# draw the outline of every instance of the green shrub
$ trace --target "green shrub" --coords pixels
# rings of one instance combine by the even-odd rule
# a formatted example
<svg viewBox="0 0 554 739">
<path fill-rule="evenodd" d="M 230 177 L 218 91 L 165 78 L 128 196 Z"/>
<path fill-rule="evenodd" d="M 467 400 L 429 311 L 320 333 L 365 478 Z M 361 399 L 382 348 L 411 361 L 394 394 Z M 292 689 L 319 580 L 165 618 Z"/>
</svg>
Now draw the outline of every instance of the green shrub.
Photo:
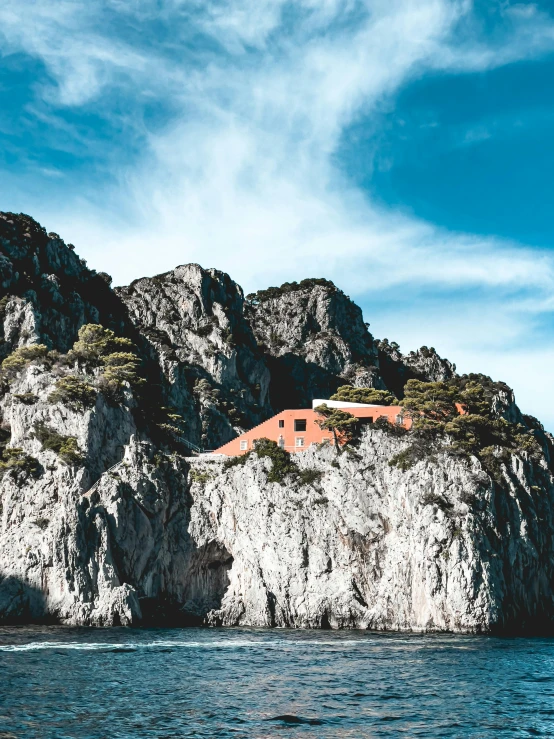
<svg viewBox="0 0 554 739">
<path fill-rule="evenodd" d="M 13 376 L 20 371 L 33 362 L 45 359 L 48 355 L 49 351 L 45 345 L 41 344 L 23 346 L 18 348 L 3 360 L 1 367 L 3 373 L 7 376 Z"/>
<path fill-rule="evenodd" d="M 291 474 L 297 476 L 299 473 L 299 467 L 292 461 L 290 453 L 281 447 L 275 442 L 266 438 L 262 438 L 254 441 L 254 453 L 260 458 L 270 458 L 272 462 L 272 467 L 268 475 L 268 481 L 282 484 L 286 476 Z"/>
<path fill-rule="evenodd" d="M 38 401 L 38 397 L 32 393 L 24 393 L 22 394 L 13 394 L 13 397 L 23 404 L 28 405 L 33 405 Z"/>
<path fill-rule="evenodd" d="M 298 480 L 301 485 L 308 485 L 313 484 L 319 481 L 324 474 L 322 471 L 311 468 L 307 468 L 299 471 L 298 476 Z"/>
<path fill-rule="evenodd" d="M 376 428 L 390 435 L 395 436 L 404 436 L 410 432 L 406 429 L 403 425 L 392 423 L 384 416 L 379 416 L 373 424 L 373 428 Z"/>
<path fill-rule="evenodd" d="M 130 339 L 116 336 L 114 332 L 98 324 L 86 324 L 79 329 L 78 338 L 69 354 L 70 359 L 89 361 L 95 363 L 100 363 L 101 358 L 115 352 L 129 352 L 136 348 Z"/>
<path fill-rule="evenodd" d="M 459 399 L 459 389 L 446 382 L 425 382 L 418 380 L 412 379 L 407 382 L 404 390 L 405 394 L 402 405 L 406 413 L 412 420 L 414 429 L 426 429 L 440 432 L 444 431 L 444 425 L 458 416 L 458 411 L 455 404 Z"/>
<path fill-rule="evenodd" d="M 271 287 L 246 296 L 247 301 L 253 304 L 272 299 L 278 298 L 292 292 L 310 290 L 317 286 L 325 287 L 332 292 L 336 292 L 337 288 L 332 282 L 324 278 L 308 278 L 299 282 L 284 283 L 279 287 Z"/>
<path fill-rule="evenodd" d="M 191 469 L 189 475 L 190 473 L 190 478 L 192 482 L 198 483 L 202 485 L 206 483 L 212 479 L 212 475 L 206 471 L 203 472 L 195 469 Z"/>
<path fill-rule="evenodd" d="M 394 456 L 389 460 L 388 465 L 392 467 L 397 467 L 403 471 L 407 471 L 417 463 L 431 456 L 435 450 L 431 439 L 423 435 L 416 435 L 412 443 L 405 449 Z"/>
<path fill-rule="evenodd" d="M 72 466 L 82 464 L 84 459 L 75 437 L 65 436 L 48 427 L 43 423 L 39 423 L 35 425 L 34 434 L 41 444 L 43 449 L 53 451 L 67 464 Z"/>
<path fill-rule="evenodd" d="M 359 434 L 359 422 L 357 418 L 348 412 L 322 404 L 314 409 L 322 418 L 315 421 L 322 430 L 330 430 L 333 434 L 334 442 L 337 453 L 340 453 L 341 445 L 345 444 L 353 440 Z"/>
<path fill-rule="evenodd" d="M 211 324 L 205 324 L 200 326 L 199 325 L 197 329 L 196 330 L 197 335 L 204 338 L 210 336 L 213 330 L 213 325 Z"/>
<path fill-rule="evenodd" d="M 247 461 L 250 456 L 251 452 L 248 452 L 243 455 L 239 455 L 226 459 L 223 464 L 223 468 L 226 470 L 236 466 L 243 466 Z"/>
<path fill-rule="evenodd" d="M 301 472 L 296 464 L 291 458 L 290 453 L 285 450 L 275 442 L 266 438 L 262 438 L 254 441 L 254 446 L 253 450 L 244 454 L 229 458 L 223 464 L 224 469 L 229 469 L 236 466 L 241 466 L 245 464 L 252 454 L 256 454 L 260 458 L 271 458 L 272 466 L 268 474 L 268 481 L 271 482 L 283 483 L 287 475 L 292 475 L 295 479 L 299 479 Z M 306 482 L 310 482 L 309 478 L 311 474 L 306 474 Z M 311 473 L 311 470 L 304 472 Z"/>
<path fill-rule="evenodd" d="M 75 410 L 81 411 L 93 407 L 96 401 L 97 391 L 91 384 L 75 376 L 71 375 L 57 380 L 55 384 L 55 388 L 50 394 L 48 399 L 50 403 L 61 403 Z"/>
<path fill-rule="evenodd" d="M 214 402 L 216 402 L 219 397 L 220 393 L 217 389 L 213 387 L 207 379 L 201 378 L 203 379 L 196 379 L 194 385 L 193 389 L 193 393 L 200 398 Z"/>
<path fill-rule="evenodd" d="M 38 477 L 41 471 L 41 467 L 38 461 L 33 457 L 25 453 L 21 448 L 12 447 L 8 447 L 4 449 L 0 458 L 0 474 L 12 470 L 25 476 L 29 476 Z"/>
<path fill-rule="evenodd" d="M 140 358 L 134 354 L 129 352 L 114 352 L 102 358 L 102 362 L 105 368 L 103 375 L 107 383 L 120 388 L 125 381 L 133 387 L 146 381 L 137 374 L 137 370 L 141 363 Z"/>
<path fill-rule="evenodd" d="M 359 403 L 373 404 L 390 406 L 398 404 L 397 398 L 391 393 L 387 391 L 370 388 L 358 388 L 347 385 L 338 388 L 337 392 L 330 397 L 330 400 Z"/>
<path fill-rule="evenodd" d="M 421 501 L 424 506 L 430 505 L 434 505 L 445 512 L 450 510 L 454 507 L 452 503 L 441 496 L 437 494 L 432 492 L 428 492 L 423 496 Z"/>
<path fill-rule="evenodd" d="M 3 320 L 5 317 L 7 308 L 7 304 L 9 300 L 9 296 L 5 295 L 1 300 L 0 298 L 0 320 L 4 321 Z"/>
</svg>

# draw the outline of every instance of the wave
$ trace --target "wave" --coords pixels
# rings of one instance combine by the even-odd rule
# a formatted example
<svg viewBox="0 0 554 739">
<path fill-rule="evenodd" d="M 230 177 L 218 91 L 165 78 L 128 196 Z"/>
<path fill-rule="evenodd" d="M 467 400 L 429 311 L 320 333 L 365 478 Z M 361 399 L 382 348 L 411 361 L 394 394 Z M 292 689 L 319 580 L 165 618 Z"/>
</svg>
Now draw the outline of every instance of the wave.
<svg viewBox="0 0 554 739">
<path fill-rule="evenodd" d="M 162 641 L 140 642 L 124 642 L 118 643 L 104 642 L 32 642 L 25 644 L 8 644 L 0 645 L 0 652 L 15 652 L 45 650 L 119 651 L 135 651 L 139 649 L 180 648 L 207 649 L 259 648 L 264 649 L 271 648 L 278 649 L 311 646 L 331 646 L 337 648 L 346 646 L 363 645 L 359 640 L 324 641 L 314 640 L 296 641 L 288 640 L 219 640 L 215 641 Z"/>
<path fill-rule="evenodd" d="M 365 649 L 377 647 L 381 649 L 386 645 L 387 649 L 393 651 L 397 649 L 404 650 L 408 647 L 418 649 L 433 646 L 441 648 L 436 639 L 434 644 L 424 644 L 409 638 L 387 639 L 385 645 L 382 637 L 350 639 L 288 639 L 283 636 L 269 639 L 224 639 L 185 641 L 158 640 L 152 641 L 92 642 L 44 641 L 21 644 L 0 644 L 0 652 L 26 652 L 42 650 L 112 651 L 117 652 L 132 652 L 145 649 L 203 649 L 207 650 L 228 649 L 256 649 L 295 650 L 313 647 L 341 650 L 347 647 L 354 647 Z M 461 649 L 468 648 L 467 644 L 454 644 L 449 640 L 448 648 Z"/>
</svg>

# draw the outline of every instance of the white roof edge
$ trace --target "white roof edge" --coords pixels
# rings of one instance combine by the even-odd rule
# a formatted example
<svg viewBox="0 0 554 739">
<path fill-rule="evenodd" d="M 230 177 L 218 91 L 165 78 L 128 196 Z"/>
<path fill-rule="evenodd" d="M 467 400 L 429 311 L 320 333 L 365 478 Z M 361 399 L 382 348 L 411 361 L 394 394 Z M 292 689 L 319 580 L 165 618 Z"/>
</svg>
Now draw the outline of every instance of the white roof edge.
<svg viewBox="0 0 554 739">
<path fill-rule="evenodd" d="M 329 407 L 336 408 L 361 407 L 383 407 L 383 404 L 372 404 L 360 403 L 341 401 L 321 399 L 314 399 L 312 402 L 312 409 L 315 409 L 317 406 L 325 404 Z"/>
</svg>

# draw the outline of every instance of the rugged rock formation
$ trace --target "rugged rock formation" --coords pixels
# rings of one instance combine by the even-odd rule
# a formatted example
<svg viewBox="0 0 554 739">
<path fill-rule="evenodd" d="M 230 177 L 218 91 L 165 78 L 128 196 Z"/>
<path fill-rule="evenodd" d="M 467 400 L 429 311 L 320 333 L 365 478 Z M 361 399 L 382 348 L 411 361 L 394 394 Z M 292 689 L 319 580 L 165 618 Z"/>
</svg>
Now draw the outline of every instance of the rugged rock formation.
<svg viewBox="0 0 554 739">
<path fill-rule="evenodd" d="M 244 463 L 224 470 L 222 462 L 165 454 L 148 442 L 138 441 L 129 411 L 110 409 L 99 402 L 93 410 L 80 414 L 47 404 L 35 382 L 31 386 L 40 399 L 31 406 L 14 400 L 9 412 L 14 441 L 40 462 L 40 476 L 19 472 L 3 476 L 2 499 L 0 614 L 3 620 L 55 620 L 70 624 L 206 623 L 234 625 L 472 631 L 551 626 L 554 618 L 554 483 L 546 462 L 534 463 L 524 455 L 503 462 L 496 482 L 474 458 L 469 463 L 441 452 L 404 473 L 387 462 L 410 442 L 377 429 L 368 431 L 357 451 L 338 456 L 330 446 L 310 450 L 296 458 L 302 469 L 312 470 L 311 483 L 288 477 L 283 484 L 267 482 L 272 461 L 253 456 Z M 106 466 L 115 460 L 106 451 L 120 449 L 120 462 L 91 488 L 92 476 L 68 467 L 25 433 L 37 416 L 64 433 L 70 432 Z M 105 429 L 117 430 L 117 438 L 106 438 Z"/>
<path fill-rule="evenodd" d="M 287 407 L 309 407 L 313 398 L 330 396 L 339 386 L 347 383 L 362 387 L 375 387 L 385 389 L 379 370 L 377 347 L 363 320 L 361 309 L 329 281 L 307 279 L 300 283 L 287 284 L 279 288 L 272 288 L 247 296 L 246 315 L 259 344 L 265 352 L 272 379 L 270 394 L 273 407 L 279 411 Z"/>
<path fill-rule="evenodd" d="M 268 399 L 269 373 L 243 314 L 243 294 L 241 288 L 225 274 L 216 270 L 204 270 L 198 265 L 192 264 L 179 267 L 169 273 L 135 281 L 128 287 L 118 289 L 118 294 L 127 307 L 131 320 L 142 336 L 147 338 L 156 355 L 166 382 L 168 401 L 186 418 L 190 440 L 205 448 L 215 448 L 229 441 L 246 428 L 251 428 L 272 414 Z"/>
<path fill-rule="evenodd" d="M 476 457 L 462 456 L 445 440 L 405 471 L 388 463 L 413 441 L 378 428 L 366 430 L 357 450 L 339 455 L 330 447 L 312 448 L 296 457 L 305 474 L 284 476 L 281 484 L 268 481 L 272 460 L 254 455 L 233 467 L 202 456 L 194 458 L 155 415 L 158 405 L 169 418 L 179 411 L 188 440 L 203 446 L 217 445 L 284 406 L 303 405 L 345 383 L 391 389 L 400 397 L 407 379 L 467 381 L 455 376 L 455 368 L 429 348 L 403 357 L 395 343 L 374 341 L 356 305 L 332 284 L 319 279 L 268 290 L 244 300 L 241 289 L 225 274 L 190 264 L 114 291 L 107 276 L 94 273 L 54 234 L 47 234 L 29 217 L 3 213 L 0 219 L 0 358 L 18 347 L 43 343 L 46 347 L 3 370 L 0 379 L 0 621 L 57 621 L 69 624 L 193 623 L 477 631 L 554 625 L 554 441 L 535 419 L 521 415 L 509 387 L 488 381 L 494 415 L 513 425 L 513 437 L 530 430 L 539 448 L 523 433 L 520 447 L 487 449 L 487 466 Z M 71 348 L 81 325 L 97 321 L 135 343 L 144 382 L 124 381 L 110 390 L 104 365 L 58 354 Z M 86 403 L 72 397 L 71 387 L 88 394 Z"/>
<path fill-rule="evenodd" d="M 423 347 L 406 355 L 401 354 L 398 344 L 384 339 L 378 343 L 378 352 L 380 372 L 385 386 L 399 398 L 403 398 L 403 389 L 408 380 L 413 379 L 436 382 L 449 380 L 455 376 L 456 367 L 447 360 L 440 357 L 434 348 Z"/>
<path fill-rule="evenodd" d="M 0 360 L 21 344 L 43 343 L 52 349 L 67 351 L 75 341 L 79 327 L 86 323 L 98 323 L 121 332 L 126 329 L 124 310 L 109 285 L 111 279 L 108 275 L 88 269 L 85 262 L 77 256 L 71 245 L 67 246 L 56 233 L 47 233 L 36 221 L 22 214 L 0 213 Z"/>
<path fill-rule="evenodd" d="M 473 632 L 515 628 L 552 626 L 554 615 L 554 484 L 546 465 L 513 456 L 503 467 L 498 483 L 487 474 L 475 458 L 469 464 L 442 453 L 435 461 L 423 460 L 406 473 L 390 467 L 387 461 L 408 442 L 372 429 L 355 454 L 336 456 L 331 447 L 307 451 L 299 460 L 303 467 L 321 471 L 321 478 L 311 485 L 267 483 L 268 459 L 252 459 L 219 475 L 206 465 L 202 468 L 209 480 L 192 485 L 193 506 L 190 532 L 197 541 L 218 540 L 234 558 L 221 608 L 208 615 L 209 622 L 234 625 L 392 629 L 397 630 L 443 630 Z"/>
</svg>

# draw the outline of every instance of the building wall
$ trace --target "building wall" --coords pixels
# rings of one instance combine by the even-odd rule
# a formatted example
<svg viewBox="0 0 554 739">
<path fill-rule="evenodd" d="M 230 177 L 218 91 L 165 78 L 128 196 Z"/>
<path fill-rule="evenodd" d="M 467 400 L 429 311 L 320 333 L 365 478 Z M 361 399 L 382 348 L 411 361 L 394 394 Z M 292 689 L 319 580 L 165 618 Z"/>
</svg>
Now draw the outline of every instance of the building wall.
<svg viewBox="0 0 554 739">
<path fill-rule="evenodd" d="M 290 452 L 301 452 L 313 443 L 320 443 L 326 440 L 333 441 L 333 436 L 332 432 L 320 429 L 316 422 L 322 417 L 311 409 L 301 409 L 299 410 L 287 410 L 282 412 L 217 449 L 214 453 L 235 456 L 247 453 L 253 448 L 254 441 L 261 438 L 267 438 L 278 443 L 281 436 L 284 441 L 284 448 Z M 382 406 L 348 407 L 344 406 L 345 410 L 363 421 L 373 422 L 383 415 L 392 423 L 396 423 L 396 418 L 402 411 L 401 406 Z M 306 421 L 306 431 L 295 430 L 295 421 Z M 411 425 L 411 420 L 405 417 L 403 425 L 408 429 Z"/>
</svg>

